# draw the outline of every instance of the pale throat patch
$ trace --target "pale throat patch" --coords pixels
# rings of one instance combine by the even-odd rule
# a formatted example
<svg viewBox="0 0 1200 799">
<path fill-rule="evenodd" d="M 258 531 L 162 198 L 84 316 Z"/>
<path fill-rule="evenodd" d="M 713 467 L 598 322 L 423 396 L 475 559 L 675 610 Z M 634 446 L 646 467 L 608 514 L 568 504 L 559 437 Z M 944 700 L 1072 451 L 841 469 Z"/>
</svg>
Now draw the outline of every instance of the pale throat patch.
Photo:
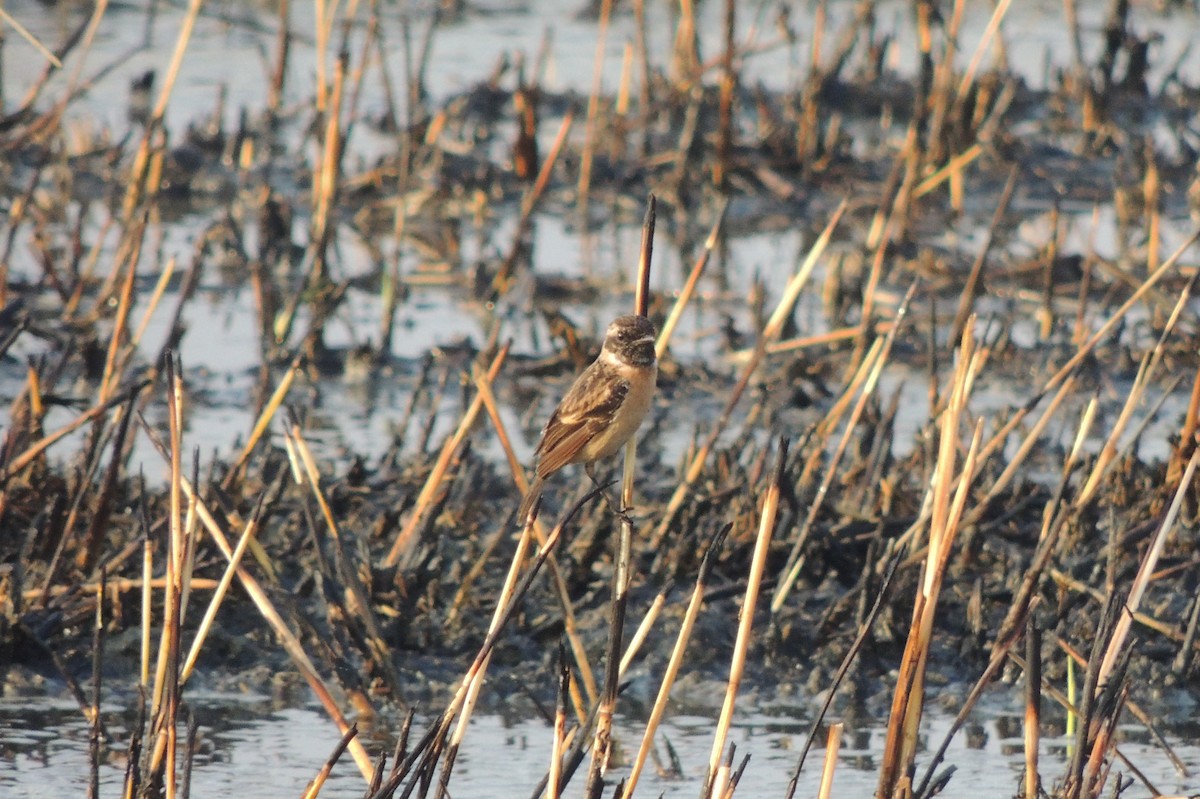
<svg viewBox="0 0 1200 799">
<path fill-rule="evenodd" d="M 630 365 L 625 361 L 613 350 L 608 348 L 603 348 L 597 361 L 618 369 L 629 368 Z"/>
</svg>

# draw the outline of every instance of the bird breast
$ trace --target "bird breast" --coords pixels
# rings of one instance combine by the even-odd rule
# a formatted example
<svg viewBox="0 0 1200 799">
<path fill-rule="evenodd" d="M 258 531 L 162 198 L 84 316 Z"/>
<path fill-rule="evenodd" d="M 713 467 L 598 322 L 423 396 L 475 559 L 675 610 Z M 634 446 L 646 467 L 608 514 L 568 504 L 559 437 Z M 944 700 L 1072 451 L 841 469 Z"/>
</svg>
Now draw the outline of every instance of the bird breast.
<svg viewBox="0 0 1200 799">
<path fill-rule="evenodd" d="M 607 457 L 615 453 L 638 429 L 651 407 L 656 385 L 657 368 L 655 364 L 648 367 L 635 367 L 623 364 L 618 367 L 622 377 L 629 382 L 629 392 L 607 428 L 599 433 L 585 445 L 576 461 L 586 463 Z"/>
</svg>

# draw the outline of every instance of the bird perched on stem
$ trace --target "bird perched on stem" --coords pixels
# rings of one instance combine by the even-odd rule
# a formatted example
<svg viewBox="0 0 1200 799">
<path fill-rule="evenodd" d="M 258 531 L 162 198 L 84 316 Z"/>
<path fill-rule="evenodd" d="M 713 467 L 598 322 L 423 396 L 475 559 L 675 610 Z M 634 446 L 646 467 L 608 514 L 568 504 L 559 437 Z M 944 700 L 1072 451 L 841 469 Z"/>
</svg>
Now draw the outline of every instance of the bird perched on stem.
<svg viewBox="0 0 1200 799">
<path fill-rule="evenodd" d="M 638 429 L 650 409 L 656 385 L 657 369 L 655 346 L 656 330 L 648 318 L 638 315 L 626 315 L 617 318 L 609 325 L 600 354 L 577 378 L 547 422 L 536 452 L 538 459 L 534 480 L 520 507 L 517 520 L 524 524 L 533 505 L 541 494 L 545 479 L 565 466 L 582 462 L 590 478 L 595 482 L 594 463 L 618 451 Z"/>
</svg>

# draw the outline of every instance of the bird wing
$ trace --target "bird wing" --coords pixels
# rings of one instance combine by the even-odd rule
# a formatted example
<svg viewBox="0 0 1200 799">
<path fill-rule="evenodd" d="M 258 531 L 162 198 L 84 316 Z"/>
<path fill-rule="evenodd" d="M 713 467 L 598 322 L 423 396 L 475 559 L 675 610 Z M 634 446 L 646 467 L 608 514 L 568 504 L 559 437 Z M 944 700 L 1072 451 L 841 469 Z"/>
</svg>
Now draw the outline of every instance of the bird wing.
<svg viewBox="0 0 1200 799">
<path fill-rule="evenodd" d="M 589 441 L 608 426 L 628 395 L 630 387 L 627 381 L 612 379 L 612 372 L 588 368 L 574 384 L 548 421 L 537 451 L 538 458 L 537 475 L 546 476 L 573 462 Z"/>
</svg>

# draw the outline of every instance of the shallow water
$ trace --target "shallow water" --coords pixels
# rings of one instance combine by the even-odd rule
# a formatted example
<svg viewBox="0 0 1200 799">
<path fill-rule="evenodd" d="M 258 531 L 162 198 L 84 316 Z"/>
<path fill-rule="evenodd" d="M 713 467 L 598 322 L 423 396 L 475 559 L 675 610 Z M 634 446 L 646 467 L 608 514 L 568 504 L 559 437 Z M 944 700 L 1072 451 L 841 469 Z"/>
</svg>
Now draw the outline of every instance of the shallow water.
<svg viewBox="0 0 1200 799">
<path fill-rule="evenodd" d="M 192 778 L 192 796 L 299 796 L 338 741 L 337 731 L 317 707 L 280 707 L 260 698 L 200 695 L 189 700 L 201 732 Z M 70 700 L 39 699 L 0 700 L 0 795 L 12 799 L 83 795 L 88 783 L 88 726 Z M 529 796 L 547 768 L 553 729 L 543 721 L 490 714 L 475 715 L 454 771 L 450 792 L 457 797 Z M 949 749 L 947 762 L 958 767 L 943 796 L 1015 796 L 1024 766 L 1020 713 L 994 707 L 977 712 Z M 741 704 L 728 740 L 737 746 L 737 759 L 751 755 L 736 795 L 769 797 L 783 796 L 810 725 L 811 709 L 754 707 L 748 702 Z M 642 796 L 695 797 L 711 750 L 715 712 L 697 711 L 670 714 L 659 731 L 658 752 L 666 760 L 665 740 L 676 750 L 684 772 L 679 776 L 661 776 L 649 761 L 638 786 Z M 1191 776 L 1180 776 L 1138 726 L 1124 725 L 1119 749 L 1163 793 L 1185 793 L 1200 784 L 1200 749 L 1193 724 L 1190 741 L 1182 740 L 1182 733 L 1167 735 Z M 833 782 L 836 796 L 869 796 L 876 786 L 877 762 L 885 732 L 877 727 L 845 731 Z M 1065 771 L 1068 756 L 1065 742 L 1054 736 L 1054 716 L 1047 715 L 1040 755 L 1040 770 L 1047 787 Z M 616 732 L 623 761 L 609 773 L 611 783 L 627 776 L 644 728 L 643 720 L 618 717 Z M 323 797 L 361 797 L 365 785 L 347 754 L 334 770 L 322 793 Z M 825 746 L 823 733 L 810 753 L 795 795 L 815 796 Z M 100 768 L 101 796 L 118 796 L 124 775 L 123 759 L 116 750 Z M 923 748 L 939 746 L 952 718 L 934 713 L 924 724 Z M 119 718 L 106 720 L 121 750 L 127 731 Z M 392 745 L 367 733 L 363 739 L 373 756 Z M 923 775 L 929 751 L 918 759 L 918 775 Z M 1136 785 L 1128 796 L 1148 795 L 1142 785 Z M 582 773 L 571 785 L 582 786 Z"/>
</svg>

